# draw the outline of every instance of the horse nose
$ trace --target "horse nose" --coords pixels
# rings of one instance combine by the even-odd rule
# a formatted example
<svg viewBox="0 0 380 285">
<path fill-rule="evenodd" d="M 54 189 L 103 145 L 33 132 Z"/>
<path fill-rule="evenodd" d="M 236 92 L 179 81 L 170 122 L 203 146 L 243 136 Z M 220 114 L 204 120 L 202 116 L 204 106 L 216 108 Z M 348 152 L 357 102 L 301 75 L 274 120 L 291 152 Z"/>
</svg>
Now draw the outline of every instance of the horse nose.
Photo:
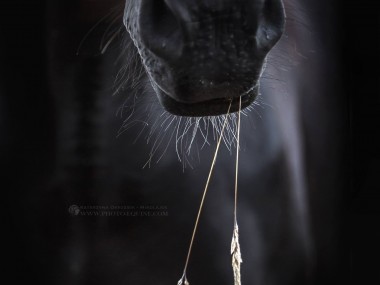
<svg viewBox="0 0 380 285">
<path fill-rule="evenodd" d="M 165 59 L 168 63 L 182 57 L 185 45 L 189 51 L 194 42 L 218 49 L 215 45 L 215 38 L 221 39 L 227 33 L 239 33 L 253 39 L 252 50 L 259 56 L 265 55 L 274 45 L 282 35 L 284 23 L 284 12 L 282 0 L 211 0 L 202 2 L 191 0 L 142 0 L 138 16 L 139 34 L 144 47 L 159 57 Z M 204 36 L 207 31 L 211 39 L 214 35 L 214 42 L 207 42 L 207 38 L 200 38 L 200 34 Z"/>
</svg>

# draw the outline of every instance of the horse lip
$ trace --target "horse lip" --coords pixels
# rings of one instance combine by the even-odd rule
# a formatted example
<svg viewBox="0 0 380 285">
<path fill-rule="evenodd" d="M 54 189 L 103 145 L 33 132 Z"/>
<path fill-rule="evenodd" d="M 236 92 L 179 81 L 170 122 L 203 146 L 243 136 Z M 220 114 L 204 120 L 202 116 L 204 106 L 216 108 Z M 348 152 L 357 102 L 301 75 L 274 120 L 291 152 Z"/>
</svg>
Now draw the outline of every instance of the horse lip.
<svg viewBox="0 0 380 285">
<path fill-rule="evenodd" d="M 239 111 L 239 98 L 242 97 L 241 108 L 242 110 L 247 107 L 250 106 L 257 96 L 258 92 L 257 86 L 255 86 L 239 96 L 233 97 L 218 98 L 204 101 L 200 102 L 190 103 L 184 103 L 176 100 L 167 94 L 161 89 L 159 89 L 158 96 L 160 102 L 165 109 L 170 113 L 180 116 L 196 117 L 213 116 L 222 115 L 227 113 L 229 105 L 232 101 L 230 113 L 237 112 Z"/>
<path fill-rule="evenodd" d="M 258 82 L 256 81 L 249 86 L 244 86 L 240 84 L 234 84 L 229 81 L 221 82 L 214 84 L 210 81 L 212 85 L 204 86 L 204 82 L 201 87 L 196 80 L 192 83 L 178 84 L 173 88 L 167 88 L 163 86 L 156 81 L 152 80 L 153 86 L 158 96 L 161 94 L 170 98 L 179 103 L 187 104 L 191 104 L 200 103 L 217 99 L 233 98 L 242 96 L 248 94 L 258 88 Z"/>
</svg>

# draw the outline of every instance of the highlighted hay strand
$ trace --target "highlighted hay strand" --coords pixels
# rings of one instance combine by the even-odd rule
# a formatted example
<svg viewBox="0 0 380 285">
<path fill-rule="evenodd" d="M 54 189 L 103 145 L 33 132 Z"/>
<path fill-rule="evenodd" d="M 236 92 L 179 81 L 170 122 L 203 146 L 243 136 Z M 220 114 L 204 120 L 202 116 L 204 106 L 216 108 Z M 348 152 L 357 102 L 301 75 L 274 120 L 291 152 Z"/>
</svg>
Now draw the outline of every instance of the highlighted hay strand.
<svg viewBox="0 0 380 285">
<path fill-rule="evenodd" d="M 240 96 L 239 105 L 237 134 L 236 168 L 235 166 L 235 186 L 234 209 L 234 224 L 233 235 L 231 243 L 232 267 L 234 275 L 234 285 L 241 285 L 241 265 L 242 261 L 239 240 L 239 236 L 237 220 L 237 200 L 238 178 L 239 151 L 240 145 L 240 128 L 241 98 Z M 209 184 L 212 174 L 223 135 L 226 126 L 232 102 L 231 100 L 223 125 L 217 145 L 213 159 L 208 177 L 201 201 L 193 231 L 187 256 L 182 277 L 178 282 L 177 285 L 189 285 L 186 275 L 187 268 L 195 236 L 199 221 L 200 216 Z"/>
<path fill-rule="evenodd" d="M 236 156 L 235 179 L 235 188 L 234 211 L 234 227 L 232 240 L 231 244 L 232 266 L 234 274 L 234 285 L 241 285 L 241 276 L 240 269 L 242 261 L 239 241 L 239 237 L 237 219 L 237 202 L 238 180 L 238 169 L 239 159 L 240 137 L 240 122 L 241 100 L 240 96 L 239 107 L 238 117 L 237 140 Z"/>
<path fill-rule="evenodd" d="M 186 274 L 188 264 L 190 257 L 191 252 L 194 239 L 198 225 L 199 220 L 200 216 L 203 206 L 205 198 L 208 188 L 212 173 L 216 160 L 219 149 L 223 136 L 224 131 L 227 124 L 227 122 L 230 110 L 232 103 L 232 99 L 231 101 L 228 108 L 228 109 L 223 125 L 217 145 L 212 163 L 205 187 L 200 205 L 197 216 L 189 248 L 187 256 L 183 273 L 183 275 L 180 280 L 179 280 L 177 285 L 189 285 L 189 282 L 187 281 Z"/>
</svg>

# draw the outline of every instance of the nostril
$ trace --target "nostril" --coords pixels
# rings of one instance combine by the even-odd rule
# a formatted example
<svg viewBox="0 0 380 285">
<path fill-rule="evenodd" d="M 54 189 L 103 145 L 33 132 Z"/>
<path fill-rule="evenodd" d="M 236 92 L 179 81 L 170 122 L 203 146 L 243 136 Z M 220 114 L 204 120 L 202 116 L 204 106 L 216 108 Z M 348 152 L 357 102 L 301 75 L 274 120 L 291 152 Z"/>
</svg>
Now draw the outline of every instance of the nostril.
<svg viewBox="0 0 380 285">
<path fill-rule="evenodd" d="M 283 5 L 282 1 L 274 0 L 265 0 L 263 8 L 263 17 L 260 21 L 260 24 L 257 33 L 258 44 L 260 48 L 263 52 L 268 52 L 276 43 L 280 38 L 284 30 L 285 18 L 285 14 Z"/>
<path fill-rule="evenodd" d="M 164 0 L 143 0 L 141 5 L 139 21 L 139 24 L 141 39 L 146 48 L 158 56 L 167 60 L 177 57 L 181 54 L 183 39 L 181 28 L 176 16 Z"/>
</svg>

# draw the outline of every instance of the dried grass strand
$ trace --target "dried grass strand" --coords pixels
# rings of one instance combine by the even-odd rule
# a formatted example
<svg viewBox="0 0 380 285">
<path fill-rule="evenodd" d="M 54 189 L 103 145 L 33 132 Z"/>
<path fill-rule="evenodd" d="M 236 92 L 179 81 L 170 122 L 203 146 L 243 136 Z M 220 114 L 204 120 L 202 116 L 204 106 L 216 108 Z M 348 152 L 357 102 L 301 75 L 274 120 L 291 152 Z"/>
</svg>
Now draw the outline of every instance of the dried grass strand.
<svg viewBox="0 0 380 285">
<path fill-rule="evenodd" d="M 235 177 L 235 186 L 234 209 L 234 226 L 233 235 L 231 243 L 232 267 L 234 275 L 234 285 L 241 285 L 241 272 L 240 270 L 242 261 L 239 241 L 239 237 L 237 219 L 237 204 L 238 182 L 238 171 L 239 159 L 240 137 L 240 122 L 241 102 L 241 98 L 240 96 L 239 107 L 238 117 L 237 138 L 236 156 Z"/>
<path fill-rule="evenodd" d="M 227 124 L 229 114 L 232 103 L 232 99 L 229 105 L 227 113 L 225 117 L 222 129 L 219 137 L 214 155 L 212 162 L 207 180 L 201 201 L 196 220 L 192 235 L 188 252 L 184 268 L 183 274 L 181 278 L 178 282 L 177 285 L 189 285 L 189 282 L 187 281 L 186 274 L 187 269 L 191 253 L 195 235 L 196 233 L 199 221 L 200 215 L 202 211 L 205 198 L 214 167 L 219 149 L 223 136 L 224 130 Z"/>
</svg>

